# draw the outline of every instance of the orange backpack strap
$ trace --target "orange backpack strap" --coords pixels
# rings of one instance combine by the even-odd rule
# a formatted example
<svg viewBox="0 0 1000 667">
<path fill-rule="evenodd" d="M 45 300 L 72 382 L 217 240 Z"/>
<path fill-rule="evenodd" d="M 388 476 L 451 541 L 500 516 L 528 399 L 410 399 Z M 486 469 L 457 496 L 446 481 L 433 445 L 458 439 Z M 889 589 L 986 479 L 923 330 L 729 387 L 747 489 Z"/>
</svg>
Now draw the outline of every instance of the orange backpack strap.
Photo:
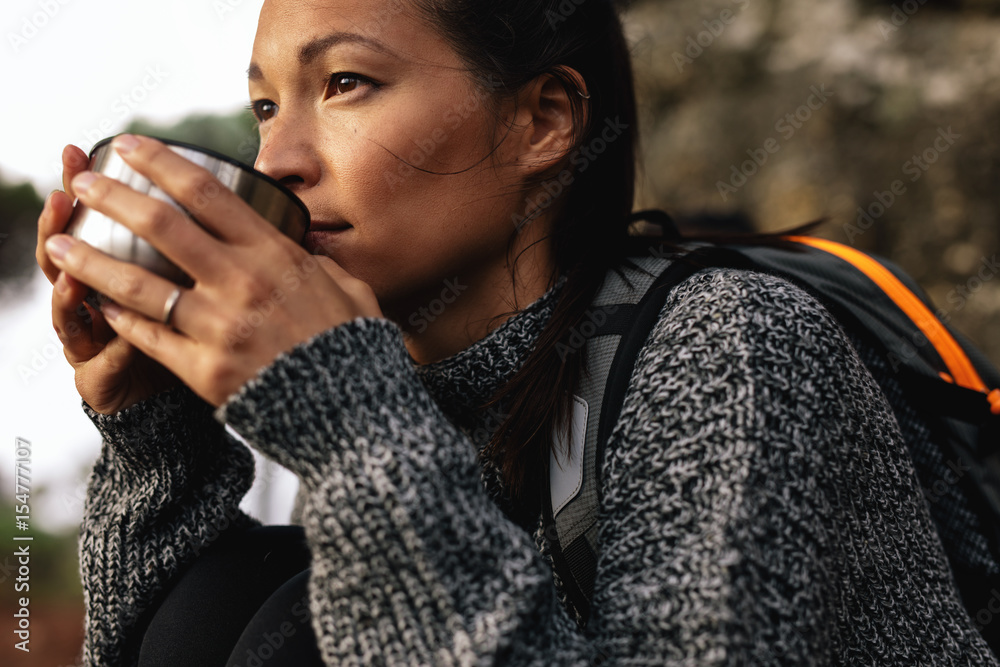
<svg viewBox="0 0 1000 667">
<path fill-rule="evenodd" d="M 885 293 L 910 319 L 934 347 L 950 372 L 942 378 L 963 387 L 986 394 L 992 414 L 1000 416 L 1000 388 L 989 388 L 984 382 L 963 349 L 939 319 L 919 298 L 885 267 L 871 257 L 853 248 L 829 240 L 799 236 L 788 236 L 788 240 L 815 248 L 836 256 L 849 263 L 863 273 Z"/>
</svg>

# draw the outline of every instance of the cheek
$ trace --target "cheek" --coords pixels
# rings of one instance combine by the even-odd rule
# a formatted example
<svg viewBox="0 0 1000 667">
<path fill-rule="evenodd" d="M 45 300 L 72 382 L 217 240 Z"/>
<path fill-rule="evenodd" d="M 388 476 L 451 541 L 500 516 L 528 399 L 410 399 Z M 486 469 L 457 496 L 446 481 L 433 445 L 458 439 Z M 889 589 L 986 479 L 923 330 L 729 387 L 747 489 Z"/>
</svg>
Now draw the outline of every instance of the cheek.
<svg viewBox="0 0 1000 667">
<path fill-rule="evenodd" d="M 485 123 L 482 108 L 470 106 L 478 101 L 461 99 L 452 105 L 441 106 L 361 129 L 353 137 L 341 163 L 341 183 L 349 187 L 366 216 L 382 220 L 381 227 L 407 223 L 425 229 L 446 228 L 454 232 L 462 222 L 468 223 L 497 207 L 497 196 L 512 189 L 505 182 L 504 170 L 496 167 L 490 155 L 492 134 Z M 463 120 L 460 111 L 469 116 Z"/>
</svg>

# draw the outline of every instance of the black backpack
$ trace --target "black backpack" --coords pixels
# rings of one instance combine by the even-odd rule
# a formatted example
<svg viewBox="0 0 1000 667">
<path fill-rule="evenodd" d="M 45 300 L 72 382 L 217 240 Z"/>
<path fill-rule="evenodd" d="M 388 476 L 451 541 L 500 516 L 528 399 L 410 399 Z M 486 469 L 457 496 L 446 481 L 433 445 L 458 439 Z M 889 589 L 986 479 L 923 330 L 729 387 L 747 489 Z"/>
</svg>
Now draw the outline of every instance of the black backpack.
<svg viewBox="0 0 1000 667">
<path fill-rule="evenodd" d="M 572 348 L 586 347 L 588 369 L 574 397 L 573 430 L 556 438 L 574 438 L 574 443 L 558 442 L 554 450 L 571 454 L 550 459 L 550 474 L 542 501 L 546 533 L 551 543 L 553 566 L 581 623 L 588 619 L 598 555 L 597 518 L 603 450 L 620 413 L 635 362 L 671 290 L 696 272 L 711 267 L 752 270 L 780 276 L 809 292 L 833 314 L 857 346 L 859 341 L 882 358 L 891 375 L 873 372 L 899 419 L 915 410 L 930 429 L 934 448 L 918 472 L 966 608 L 995 653 L 1000 654 L 1000 414 L 1000 374 L 979 351 L 943 324 L 916 283 L 893 264 L 843 245 L 817 238 L 785 237 L 777 244 L 693 243 L 681 257 L 653 245 L 645 256 L 631 258 L 633 268 L 628 274 L 610 274 L 589 312 L 588 322 L 578 327 Z M 953 527 L 958 516 L 965 522 L 958 531 Z"/>
</svg>

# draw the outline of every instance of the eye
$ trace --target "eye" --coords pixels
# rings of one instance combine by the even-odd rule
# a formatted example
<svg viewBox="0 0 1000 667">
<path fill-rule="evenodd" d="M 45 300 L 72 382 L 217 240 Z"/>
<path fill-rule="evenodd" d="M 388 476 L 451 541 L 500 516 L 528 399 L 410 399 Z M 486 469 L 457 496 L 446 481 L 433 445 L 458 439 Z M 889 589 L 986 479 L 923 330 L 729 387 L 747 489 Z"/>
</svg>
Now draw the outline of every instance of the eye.
<svg viewBox="0 0 1000 667">
<path fill-rule="evenodd" d="M 346 94 L 354 91 L 360 87 L 366 85 L 377 87 L 376 82 L 369 78 L 364 76 L 348 72 L 341 72 L 330 75 L 327 87 L 327 96 L 329 97 Z"/>
<path fill-rule="evenodd" d="M 262 123 L 274 117 L 278 110 L 278 105 L 270 100 L 257 100 L 252 102 L 247 108 L 251 111 L 258 123 Z"/>
</svg>

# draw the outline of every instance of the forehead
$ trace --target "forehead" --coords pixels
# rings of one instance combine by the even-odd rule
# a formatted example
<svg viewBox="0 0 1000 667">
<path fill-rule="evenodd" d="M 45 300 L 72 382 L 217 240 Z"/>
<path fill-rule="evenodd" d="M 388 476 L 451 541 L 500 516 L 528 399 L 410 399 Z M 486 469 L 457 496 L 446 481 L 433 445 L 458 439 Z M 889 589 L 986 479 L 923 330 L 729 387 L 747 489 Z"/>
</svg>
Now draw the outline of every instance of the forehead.
<svg viewBox="0 0 1000 667">
<path fill-rule="evenodd" d="M 344 43 L 352 43 L 393 53 L 398 56 L 431 55 L 447 48 L 446 44 L 407 0 L 266 0 L 261 11 L 254 46 L 254 59 L 279 56 L 285 59 L 294 54 L 305 60 L 316 51 Z"/>
</svg>

